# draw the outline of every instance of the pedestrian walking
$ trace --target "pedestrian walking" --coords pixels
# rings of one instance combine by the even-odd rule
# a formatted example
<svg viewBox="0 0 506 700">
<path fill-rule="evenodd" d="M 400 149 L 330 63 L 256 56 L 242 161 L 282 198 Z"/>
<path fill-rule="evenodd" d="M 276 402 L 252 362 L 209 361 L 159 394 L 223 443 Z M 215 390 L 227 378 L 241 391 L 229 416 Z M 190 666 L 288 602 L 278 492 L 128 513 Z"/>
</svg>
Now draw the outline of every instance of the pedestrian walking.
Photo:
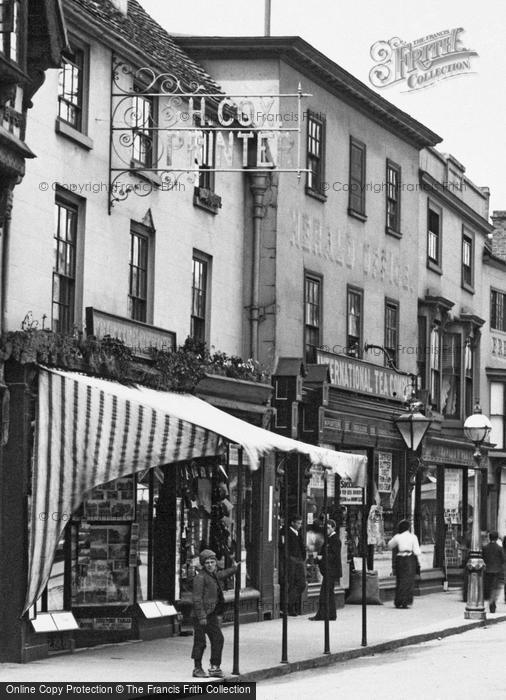
<svg viewBox="0 0 506 700">
<path fill-rule="evenodd" d="M 342 576 L 341 551 L 341 542 L 336 531 L 336 522 L 330 518 L 327 522 L 327 558 L 324 551 L 317 556 L 320 571 L 323 577 L 320 590 L 318 611 L 314 616 L 309 618 L 312 621 L 329 619 L 330 620 L 336 620 L 336 610 L 334 592 L 334 585 Z"/>
<path fill-rule="evenodd" d="M 396 582 L 395 601 L 395 608 L 406 608 L 413 603 L 414 587 L 415 577 L 420 568 L 419 558 L 421 554 L 419 543 L 417 536 L 410 532 L 410 525 L 408 520 L 401 520 L 398 525 L 398 532 L 388 543 L 389 550 L 396 550 L 395 557 Z"/>
<path fill-rule="evenodd" d="M 502 579 L 505 560 L 503 548 L 497 542 L 499 536 L 497 531 L 489 531 L 489 543 L 483 547 L 482 554 L 485 565 L 484 590 L 484 598 L 488 601 L 490 613 L 495 613 L 498 593 Z"/>
<path fill-rule="evenodd" d="M 209 675 L 215 677 L 225 677 L 221 667 L 222 654 L 224 639 L 221 629 L 221 617 L 224 611 L 224 599 L 221 581 L 235 573 L 239 566 L 234 561 L 232 567 L 218 571 L 216 555 L 212 550 L 206 549 L 199 554 L 199 558 L 202 568 L 193 581 L 193 589 L 192 594 L 193 610 L 194 639 L 191 657 L 194 661 L 193 677 L 200 678 L 209 677 L 202 667 L 202 659 L 206 644 L 206 634 L 209 639 L 211 647 Z"/>
<path fill-rule="evenodd" d="M 284 534 L 283 541 L 283 546 L 286 546 L 288 551 L 288 569 L 287 573 L 288 583 L 288 614 L 292 616 L 298 616 L 301 612 L 301 596 L 306 587 L 306 569 L 305 565 L 306 555 L 306 549 L 301 536 L 302 517 L 299 515 L 295 515 L 290 518 L 290 525 Z"/>
</svg>

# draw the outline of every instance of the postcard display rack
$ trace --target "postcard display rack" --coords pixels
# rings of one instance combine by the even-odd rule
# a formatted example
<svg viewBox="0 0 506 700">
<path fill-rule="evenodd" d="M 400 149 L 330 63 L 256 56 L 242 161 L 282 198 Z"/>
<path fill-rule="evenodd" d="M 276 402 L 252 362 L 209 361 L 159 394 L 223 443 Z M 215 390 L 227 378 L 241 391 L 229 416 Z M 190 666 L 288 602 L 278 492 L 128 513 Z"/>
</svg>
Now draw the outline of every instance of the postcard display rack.
<svg viewBox="0 0 506 700">
<path fill-rule="evenodd" d="M 95 488 L 80 509 L 78 516 L 73 523 L 71 551 L 72 565 L 72 579 L 71 594 L 72 608 L 79 621 L 80 629 L 96 633 L 111 632 L 130 637 L 133 631 L 133 614 L 127 610 L 135 603 L 135 579 L 138 556 L 139 526 L 136 522 L 136 485 L 133 476 L 128 476 Z"/>
</svg>

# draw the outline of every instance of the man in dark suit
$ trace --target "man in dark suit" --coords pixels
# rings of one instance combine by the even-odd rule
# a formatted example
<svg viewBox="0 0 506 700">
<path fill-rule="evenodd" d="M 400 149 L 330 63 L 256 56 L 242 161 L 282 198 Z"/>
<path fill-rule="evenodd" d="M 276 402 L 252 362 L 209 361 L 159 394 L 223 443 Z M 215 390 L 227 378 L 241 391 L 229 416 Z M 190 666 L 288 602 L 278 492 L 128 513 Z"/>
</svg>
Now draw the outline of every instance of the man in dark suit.
<svg viewBox="0 0 506 700">
<path fill-rule="evenodd" d="M 290 525 L 286 533 L 286 543 L 288 551 L 288 614 L 295 617 L 301 613 L 301 596 L 306 587 L 306 570 L 305 566 L 306 550 L 301 534 L 302 519 L 300 515 L 295 515 L 290 520 Z"/>
<path fill-rule="evenodd" d="M 327 558 L 324 552 L 318 556 L 320 570 L 323 576 L 319 597 L 319 605 L 318 610 L 315 616 L 308 618 L 311 620 L 323 620 L 327 618 L 330 620 L 336 620 L 336 611 L 334 591 L 335 584 L 342 576 L 341 551 L 341 543 L 336 531 L 336 524 L 334 520 L 329 519 L 327 522 Z"/>
<path fill-rule="evenodd" d="M 496 609 L 496 603 L 498 592 L 503 575 L 505 559 L 503 548 L 497 542 L 499 536 L 497 531 L 491 531 L 489 534 L 489 543 L 483 547 L 482 557 L 485 563 L 484 598 L 489 602 L 490 613 L 495 613 Z"/>
</svg>

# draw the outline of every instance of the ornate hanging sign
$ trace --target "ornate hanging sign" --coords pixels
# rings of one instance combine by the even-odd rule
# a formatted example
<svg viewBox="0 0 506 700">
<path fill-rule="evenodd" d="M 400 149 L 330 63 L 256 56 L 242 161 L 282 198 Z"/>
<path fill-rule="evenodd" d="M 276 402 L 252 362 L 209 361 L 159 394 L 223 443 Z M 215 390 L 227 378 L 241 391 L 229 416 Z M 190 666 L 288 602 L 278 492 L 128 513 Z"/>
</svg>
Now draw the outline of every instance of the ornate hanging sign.
<svg viewBox="0 0 506 700">
<path fill-rule="evenodd" d="M 302 100 L 311 95 L 303 93 L 300 83 L 296 92 L 283 94 L 241 94 L 209 93 L 204 85 L 193 82 L 185 83 L 170 73 L 159 74 L 147 67 L 136 70 L 117 60 L 113 66 L 111 104 L 110 172 L 110 205 L 127 198 L 131 192 L 144 197 L 156 188 L 171 190 L 178 189 L 182 176 L 191 184 L 205 188 L 214 172 L 241 172 L 247 169 L 257 172 L 294 172 L 299 177 L 309 169 L 301 167 L 301 129 L 307 118 L 307 111 L 303 111 Z"/>
</svg>

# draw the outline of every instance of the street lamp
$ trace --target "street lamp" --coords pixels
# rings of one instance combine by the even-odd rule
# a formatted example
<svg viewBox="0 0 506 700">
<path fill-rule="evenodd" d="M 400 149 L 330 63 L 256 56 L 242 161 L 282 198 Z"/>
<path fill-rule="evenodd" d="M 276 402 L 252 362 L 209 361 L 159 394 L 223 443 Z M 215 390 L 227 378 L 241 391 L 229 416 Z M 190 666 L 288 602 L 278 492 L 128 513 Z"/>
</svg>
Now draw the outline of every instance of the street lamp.
<svg viewBox="0 0 506 700">
<path fill-rule="evenodd" d="M 432 421 L 423 414 L 421 410 L 423 403 L 415 398 L 413 389 L 413 395 L 410 401 L 408 411 L 397 417 L 394 421 L 397 429 L 401 436 L 408 451 L 406 470 L 406 495 L 409 496 L 411 483 L 417 472 L 419 461 L 416 456 L 416 452 L 427 432 L 430 426 Z M 414 524 L 414 499 L 412 496 L 410 512 L 410 518 Z"/>
<path fill-rule="evenodd" d="M 415 452 L 421 443 L 431 424 L 431 420 L 421 413 L 420 409 L 424 404 L 420 401 L 414 400 L 410 403 L 408 412 L 401 415 L 395 419 L 395 424 L 408 450 Z"/>
<path fill-rule="evenodd" d="M 481 497 L 481 463 L 482 457 L 481 446 L 490 433 L 492 426 L 489 419 L 482 414 L 480 406 L 476 403 L 473 414 L 466 419 L 464 425 L 464 434 L 475 446 L 473 457 L 476 465 L 474 483 L 473 506 L 473 515 L 471 545 L 471 551 L 466 565 L 469 573 L 468 593 L 465 611 L 465 619 L 486 619 L 483 585 L 484 562 L 482 557 L 480 529 Z"/>
</svg>

